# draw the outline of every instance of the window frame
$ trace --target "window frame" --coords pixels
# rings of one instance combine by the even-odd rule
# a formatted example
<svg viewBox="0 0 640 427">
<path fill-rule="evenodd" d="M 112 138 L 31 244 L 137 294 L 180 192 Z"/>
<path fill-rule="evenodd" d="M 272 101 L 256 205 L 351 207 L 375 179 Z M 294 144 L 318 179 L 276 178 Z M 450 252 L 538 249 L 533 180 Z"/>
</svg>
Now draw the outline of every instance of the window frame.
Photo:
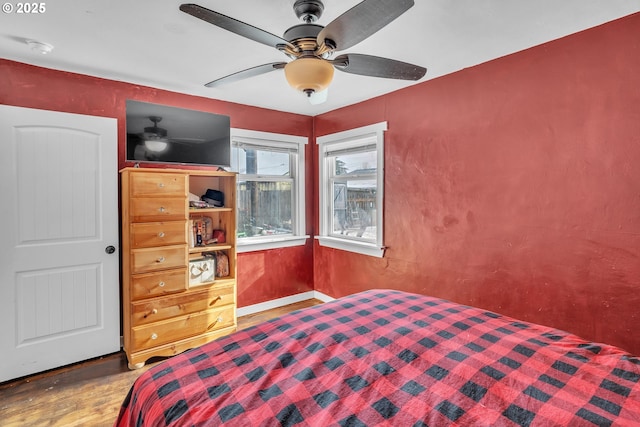
<svg viewBox="0 0 640 427">
<path fill-rule="evenodd" d="M 315 237 L 321 246 L 382 258 L 385 252 L 384 237 L 384 132 L 388 129 L 387 121 L 315 138 L 319 151 L 319 234 Z M 364 241 L 350 237 L 341 237 L 333 233 L 332 227 L 333 209 L 332 203 L 333 197 L 333 189 L 332 180 L 335 167 L 335 156 L 327 157 L 332 152 L 364 147 L 375 144 L 377 157 L 376 180 L 376 238 L 374 243 Z"/>
<path fill-rule="evenodd" d="M 231 150 L 239 144 L 245 144 L 251 146 L 280 149 L 288 149 L 295 153 L 290 160 L 290 175 L 280 181 L 292 180 L 293 185 L 292 204 L 292 212 L 293 234 L 281 236 L 276 235 L 255 237 L 237 238 L 237 253 L 265 250 L 304 245 L 310 236 L 305 234 L 306 230 L 305 185 L 305 148 L 308 143 L 307 137 L 233 128 L 231 128 Z M 264 174 L 237 174 L 237 183 L 244 181 L 259 181 L 274 182 Z M 238 214 L 236 210 L 236 225 L 238 220 Z"/>
</svg>

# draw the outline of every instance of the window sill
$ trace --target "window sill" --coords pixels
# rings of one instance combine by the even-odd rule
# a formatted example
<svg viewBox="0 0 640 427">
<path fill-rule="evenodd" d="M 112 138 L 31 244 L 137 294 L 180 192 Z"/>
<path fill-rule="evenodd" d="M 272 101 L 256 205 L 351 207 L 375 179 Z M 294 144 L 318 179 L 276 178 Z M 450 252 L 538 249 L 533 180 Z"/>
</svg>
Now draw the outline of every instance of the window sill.
<svg viewBox="0 0 640 427">
<path fill-rule="evenodd" d="M 321 246 L 342 250 L 380 258 L 384 257 L 385 247 L 381 247 L 374 244 L 353 241 L 331 237 L 323 236 L 315 236 Z"/>
<path fill-rule="evenodd" d="M 261 238 L 250 239 L 252 238 L 246 238 L 238 242 L 237 248 L 237 253 L 241 253 L 289 247 L 300 246 L 305 244 L 309 236 L 291 236 L 277 237 L 273 237 Z"/>
</svg>

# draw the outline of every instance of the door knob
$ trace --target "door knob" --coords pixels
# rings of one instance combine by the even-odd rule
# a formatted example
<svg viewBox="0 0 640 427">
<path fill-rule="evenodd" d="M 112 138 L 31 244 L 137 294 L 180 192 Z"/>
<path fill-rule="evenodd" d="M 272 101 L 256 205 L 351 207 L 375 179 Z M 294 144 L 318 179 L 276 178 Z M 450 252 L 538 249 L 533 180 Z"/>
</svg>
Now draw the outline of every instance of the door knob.
<svg viewBox="0 0 640 427">
<path fill-rule="evenodd" d="M 116 250 L 116 248 L 114 246 L 110 245 L 105 248 L 105 252 L 108 254 L 113 254 Z"/>
</svg>

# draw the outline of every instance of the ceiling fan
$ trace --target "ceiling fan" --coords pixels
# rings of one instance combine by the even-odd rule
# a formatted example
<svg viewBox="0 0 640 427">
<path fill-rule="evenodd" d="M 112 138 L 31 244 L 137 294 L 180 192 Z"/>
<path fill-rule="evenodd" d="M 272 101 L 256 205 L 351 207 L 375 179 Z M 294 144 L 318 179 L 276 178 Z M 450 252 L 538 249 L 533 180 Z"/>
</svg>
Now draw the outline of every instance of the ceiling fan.
<svg viewBox="0 0 640 427">
<path fill-rule="evenodd" d="M 160 152 L 166 150 L 169 140 L 167 130 L 158 126 L 158 122 L 162 121 L 162 117 L 158 116 L 148 116 L 149 120 L 153 123 L 153 126 L 145 127 L 144 132 L 139 135 L 141 139 L 144 143 L 147 149 L 154 152 Z"/>
<path fill-rule="evenodd" d="M 356 53 L 346 53 L 331 59 L 334 52 L 350 48 L 378 31 L 401 15 L 414 5 L 414 0 L 364 0 L 325 26 L 315 24 L 322 14 L 325 6 L 321 0 L 296 0 L 293 5 L 294 13 L 305 23 L 292 26 L 280 37 L 251 25 L 195 4 L 181 4 L 180 10 L 195 17 L 239 35 L 263 44 L 273 47 L 287 55 L 292 61 L 263 64 L 228 75 L 209 82 L 204 86 L 213 87 L 256 76 L 279 69 L 284 69 L 286 79 L 293 88 L 306 94 L 313 103 L 312 95 L 317 95 L 326 90 L 333 78 L 334 69 L 353 74 L 403 80 L 418 80 L 424 76 L 427 70 L 423 67 L 391 59 Z"/>
<path fill-rule="evenodd" d="M 164 119 L 160 116 L 149 116 L 148 118 L 153 124 L 153 126 L 144 127 L 144 131 L 137 135 L 143 143 L 147 150 L 154 152 L 161 152 L 167 150 L 170 144 L 173 145 L 188 145 L 195 142 L 197 143 L 204 142 L 204 140 L 200 138 L 172 137 L 168 136 L 168 130 L 157 125 Z"/>
</svg>

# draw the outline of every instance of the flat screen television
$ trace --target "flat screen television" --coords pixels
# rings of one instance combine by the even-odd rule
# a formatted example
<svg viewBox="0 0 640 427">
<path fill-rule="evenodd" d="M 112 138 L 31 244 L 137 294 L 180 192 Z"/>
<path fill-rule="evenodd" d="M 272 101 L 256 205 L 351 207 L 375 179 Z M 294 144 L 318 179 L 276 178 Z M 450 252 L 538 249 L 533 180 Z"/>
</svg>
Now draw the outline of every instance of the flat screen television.
<svg viewBox="0 0 640 427">
<path fill-rule="evenodd" d="M 143 162 L 231 167 L 230 117 L 223 115 L 131 100 L 126 100 L 126 130 L 127 134 L 126 151 L 126 161 Z"/>
</svg>

